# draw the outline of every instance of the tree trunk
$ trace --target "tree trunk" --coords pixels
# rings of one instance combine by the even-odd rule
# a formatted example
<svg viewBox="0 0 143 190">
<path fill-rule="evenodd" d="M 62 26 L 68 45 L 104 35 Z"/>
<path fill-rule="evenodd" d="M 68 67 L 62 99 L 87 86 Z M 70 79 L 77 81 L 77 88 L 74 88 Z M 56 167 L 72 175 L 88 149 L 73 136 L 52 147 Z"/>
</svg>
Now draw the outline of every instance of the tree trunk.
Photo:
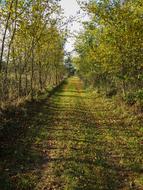
<svg viewBox="0 0 143 190">
<path fill-rule="evenodd" d="M 11 2 L 9 11 L 6 22 L 4 33 L 2 40 L 1 50 L 0 57 L 0 74 L 2 72 L 2 68 L 3 58 L 4 51 L 5 43 L 6 36 L 9 24 L 10 16 L 11 16 L 11 12 L 14 0 L 11 1 Z"/>
<path fill-rule="evenodd" d="M 39 62 L 39 85 L 41 92 L 43 88 L 42 81 L 42 65 L 40 60 Z"/>
<path fill-rule="evenodd" d="M 32 50 L 31 48 L 32 52 L 31 50 L 32 54 L 31 57 L 32 55 L 31 60 L 31 98 L 33 101 L 34 95 L 33 83 L 34 77 L 34 39 L 32 42 Z"/>
</svg>

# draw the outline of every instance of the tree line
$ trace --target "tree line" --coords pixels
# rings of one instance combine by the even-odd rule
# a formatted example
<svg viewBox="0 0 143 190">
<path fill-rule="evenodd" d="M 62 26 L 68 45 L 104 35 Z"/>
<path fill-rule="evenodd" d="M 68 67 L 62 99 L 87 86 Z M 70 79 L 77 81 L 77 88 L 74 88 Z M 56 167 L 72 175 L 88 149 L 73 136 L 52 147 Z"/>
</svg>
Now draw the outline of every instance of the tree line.
<svg viewBox="0 0 143 190">
<path fill-rule="evenodd" d="M 130 0 L 122 2 L 115 0 L 112 1 L 108 0 L 104 0 L 98 1 L 92 0 L 87 3 L 83 5 L 84 9 L 88 14 L 89 20 L 83 23 L 83 30 L 78 36 L 75 44 L 78 55 L 74 60 L 78 66 L 80 76 L 85 82 L 85 83 L 94 87 L 96 86 L 99 91 L 103 91 L 109 96 L 113 95 L 118 94 L 128 103 L 132 105 L 135 104 L 142 108 L 143 108 L 143 31 L 143 0 Z"/>
<path fill-rule="evenodd" d="M 0 3 L 0 108 L 5 104 L 10 104 L 8 103 L 14 102 L 24 97 L 29 97 L 32 99 L 37 93 L 42 92 L 49 87 L 53 85 L 57 85 L 62 79 L 65 73 L 65 69 L 63 64 L 64 56 L 64 48 L 66 33 L 61 27 L 62 23 L 62 11 L 58 1 L 54 0 L 46 1 L 48 0 L 1 0 Z"/>
</svg>

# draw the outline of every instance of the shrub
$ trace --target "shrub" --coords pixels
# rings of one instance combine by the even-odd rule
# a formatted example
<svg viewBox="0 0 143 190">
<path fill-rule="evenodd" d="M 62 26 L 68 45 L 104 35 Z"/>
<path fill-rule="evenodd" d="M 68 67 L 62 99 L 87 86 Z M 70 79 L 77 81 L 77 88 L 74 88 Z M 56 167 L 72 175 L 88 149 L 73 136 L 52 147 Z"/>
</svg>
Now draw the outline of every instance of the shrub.
<svg viewBox="0 0 143 190">
<path fill-rule="evenodd" d="M 143 90 L 138 90 L 136 93 L 136 100 L 138 107 L 140 110 L 141 111 L 143 111 Z"/>
<path fill-rule="evenodd" d="M 134 105 L 136 102 L 136 93 L 132 92 L 128 92 L 126 96 L 124 98 L 125 102 L 129 105 Z"/>
<path fill-rule="evenodd" d="M 117 93 L 117 89 L 116 88 L 112 88 L 106 92 L 106 96 L 109 98 L 111 98 L 111 97 L 116 95 Z"/>
</svg>

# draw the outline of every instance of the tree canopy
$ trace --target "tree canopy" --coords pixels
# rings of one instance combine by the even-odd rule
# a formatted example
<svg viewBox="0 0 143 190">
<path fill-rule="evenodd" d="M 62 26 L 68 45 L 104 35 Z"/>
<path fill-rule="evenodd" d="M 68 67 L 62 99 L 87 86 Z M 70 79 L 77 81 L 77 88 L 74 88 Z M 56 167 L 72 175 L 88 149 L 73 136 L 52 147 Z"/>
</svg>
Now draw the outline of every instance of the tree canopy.
<svg viewBox="0 0 143 190">
<path fill-rule="evenodd" d="M 76 49 L 78 53 L 78 58 L 77 62 L 79 66 L 79 72 L 82 78 L 89 84 L 95 87 L 96 86 L 103 90 L 107 93 L 118 91 L 124 98 L 132 102 L 137 102 L 141 103 L 143 98 L 143 93 L 142 89 L 143 85 L 143 52 L 142 54 L 143 46 L 143 32 L 142 34 L 143 26 L 143 3 L 141 0 L 131 1 L 127 1 L 122 4 L 117 0 L 111 1 L 107 0 L 97 1 L 92 0 L 87 3 L 84 8 L 89 16 L 89 21 L 83 23 L 84 29 L 78 36 L 76 42 Z"/>
<path fill-rule="evenodd" d="M 51 85 L 57 85 L 64 76 L 65 70 L 63 62 L 64 58 L 64 48 L 66 33 L 60 26 L 62 22 L 62 13 L 61 8 L 58 1 L 54 0 L 50 1 L 44 0 L 28 0 L 30 1 L 22 0 L 7 0 L 0 2 L 0 21 L 1 29 L 0 38 L 1 42 L 0 51 L 0 99 L 1 103 L 7 101 L 14 101 L 22 97 L 31 96 L 31 99 L 37 93 L 44 90 L 46 88 Z"/>
</svg>

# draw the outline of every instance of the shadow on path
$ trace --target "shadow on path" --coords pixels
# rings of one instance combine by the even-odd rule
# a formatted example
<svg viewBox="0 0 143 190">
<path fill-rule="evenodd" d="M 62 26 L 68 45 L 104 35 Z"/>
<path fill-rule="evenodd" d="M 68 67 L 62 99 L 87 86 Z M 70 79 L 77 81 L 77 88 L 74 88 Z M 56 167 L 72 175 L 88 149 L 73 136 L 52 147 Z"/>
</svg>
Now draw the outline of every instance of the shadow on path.
<svg viewBox="0 0 143 190">
<path fill-rule="evenodd" d="M 0 183 L 3 190 L 86 190 L 120 190 L 141 189 L 135 185 L 135 177 L 141 175 L 142 151 L 140 146 L 132 145 L 127 142 L 123 143 L 128 138 L 126 129 L 120 129 L 117 121 L 114 125 L 107 117 L 108 125 L 105 117 L 105 125 L 100 125 L 97 121 L 104 119 L 99 115 L 108 114 L 108 110 L 111 111 L 107 105 L 101 105 L 100 99 L 92 97 L 83 89 L 81 81 L 76 77 L 68 79 L 68 83 L 64 84 L 46 101 L 40 104 L 31 107 L 31 115 L 25 125 L 22 125 L 23 130 L 16 136 L 10 137 L 11 144 L 7 144 L 7 139 L 3 140 L 3 144 L 1 153 L 1 179 Z M 122 142 L 118 140 L 118 136 L 120 137 L 121 134 L 123 138 Z M 116 116 L 114 120 L 120 120 Z M 137 155 L 139 159 L 135 159 Z M 14 122 L 11 127 L 14 127 Z M 134 154 L 132 147 L 135 150 Z"/>
</svg>

